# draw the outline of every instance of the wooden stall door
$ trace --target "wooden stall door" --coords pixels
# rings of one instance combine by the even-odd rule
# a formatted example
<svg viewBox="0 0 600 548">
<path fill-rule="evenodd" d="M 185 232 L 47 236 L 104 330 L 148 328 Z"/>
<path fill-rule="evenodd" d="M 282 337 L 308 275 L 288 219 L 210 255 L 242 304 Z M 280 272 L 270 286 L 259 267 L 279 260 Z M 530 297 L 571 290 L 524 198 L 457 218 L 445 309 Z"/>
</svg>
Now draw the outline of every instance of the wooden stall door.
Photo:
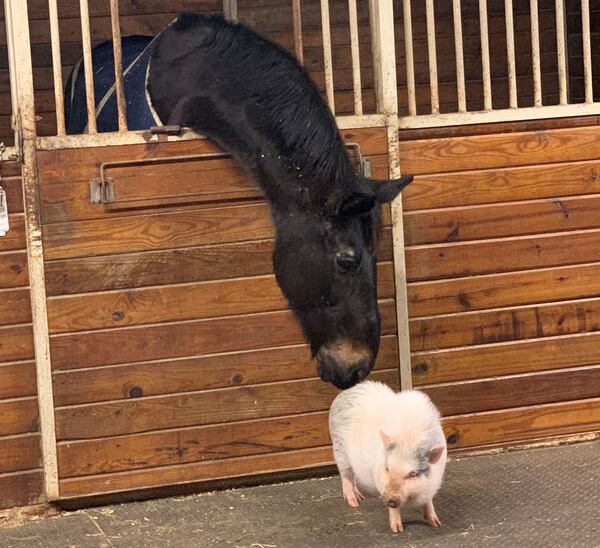
<svg viewBox="0 0 600 548">
<path fill-rule="evenodd" d="M 273 231 L 267 206 L 257 188 L 229 158 L 168 161 L 171 156 L 219 152 L 208 140 L 39 152 L 46 279 L 57 432 L 60 494 L 63 498 L 302 468 L 332 462 L 326 412 L 337 390 L 318 379 L 301 332 L 286 305 L 272 274 L 271 259 Z M 383 340 L 375 377 L 398 387 L 398 365 L 390 216 L 386 210 L 379 265 L 379 295 L 383 321 Z M 345 140 L 360 143 L 362 152 L 370 158 L 374 176 L 388 175 L 386 129 L 345 132 Z M 113 180 L 115 204 L 90 204 L 90 179 L 97 177 L 100 163 L 139 159 L 139 165 L 106 166 L 106 175 Z"/>
<path fill-rule="evenodd" d="M 400 144 L 402 171 L 419 175 L 403 194 L 413 379 L 414 385 L 427 391 L 442 410 L 450 448 L 460 448 L 600 430 L 600 207 L 600 143 L 597 126 L 579 128 L 409 141 Z"/>
<path fill-rule="evenodd" d="M 33 339 L 24 216 L 20 164 L 13 162 L 0 162 L 0 184 L 7 196 L 10 229 L 5 236 L 0 236 L 0 509 L 43 502 L 43 477 L 41 469 L 41 457 Z"/>
</svg>

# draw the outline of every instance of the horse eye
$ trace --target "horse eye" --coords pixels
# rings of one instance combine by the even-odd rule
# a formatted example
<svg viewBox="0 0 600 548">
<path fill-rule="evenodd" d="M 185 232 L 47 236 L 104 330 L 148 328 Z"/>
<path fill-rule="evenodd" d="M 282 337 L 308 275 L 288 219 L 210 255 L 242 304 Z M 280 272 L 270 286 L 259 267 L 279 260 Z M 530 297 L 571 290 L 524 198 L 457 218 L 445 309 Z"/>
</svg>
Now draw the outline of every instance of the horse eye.
<svg viewBox="0 0 600 548">
<path fill-rule="evenodd" d="M 360 264 L 360 256 L 356 254 L 354 250 L 344 250 L 346 251 L 341 251 L 336 254 L 336 265 L 339 270 L 345 273 L 354 272 L 357 270 Z"/>
</svg>

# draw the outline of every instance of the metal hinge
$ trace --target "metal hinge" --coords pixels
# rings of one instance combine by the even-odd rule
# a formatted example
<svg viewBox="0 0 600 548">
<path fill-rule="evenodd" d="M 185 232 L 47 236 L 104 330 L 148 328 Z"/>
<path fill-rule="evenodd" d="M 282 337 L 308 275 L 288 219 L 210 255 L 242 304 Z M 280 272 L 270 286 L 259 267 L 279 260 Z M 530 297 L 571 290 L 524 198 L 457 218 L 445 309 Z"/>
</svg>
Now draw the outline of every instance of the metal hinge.
<svg viewBox="0 0 600 548">
<path fill-rule="evenodd" d="M 92 204 L 110 203 L 115 201 L 115 194 L 113 178 L 104 176 L 104 177 L 90 179 L 90 200 Z"/>
</svg>

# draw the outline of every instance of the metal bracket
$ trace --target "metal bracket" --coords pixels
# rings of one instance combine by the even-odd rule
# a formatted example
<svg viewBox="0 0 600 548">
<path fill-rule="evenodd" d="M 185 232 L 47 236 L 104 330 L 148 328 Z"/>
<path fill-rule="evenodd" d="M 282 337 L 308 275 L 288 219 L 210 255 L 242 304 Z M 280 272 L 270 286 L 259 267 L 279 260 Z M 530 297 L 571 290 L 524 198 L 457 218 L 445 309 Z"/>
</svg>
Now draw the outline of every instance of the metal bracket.
<svg viewBox="0 0 600 548">
<path fill-rule="evenodd" d="M 114 202 L 115 200 L 114 182 L 112 178 L 101 176 L 103 177 L 90 179 L 90 200 L 92 204 L 109 203 Z"/>
<path fill-rule="evenodd" d="M 8 210 L 7 204 L 6 193 L 0 185 L 0 237 L 5 236 L 9 229 L 9 225 Z M 0 181 L 1 183 L 1 176 Z"/>
</svg>

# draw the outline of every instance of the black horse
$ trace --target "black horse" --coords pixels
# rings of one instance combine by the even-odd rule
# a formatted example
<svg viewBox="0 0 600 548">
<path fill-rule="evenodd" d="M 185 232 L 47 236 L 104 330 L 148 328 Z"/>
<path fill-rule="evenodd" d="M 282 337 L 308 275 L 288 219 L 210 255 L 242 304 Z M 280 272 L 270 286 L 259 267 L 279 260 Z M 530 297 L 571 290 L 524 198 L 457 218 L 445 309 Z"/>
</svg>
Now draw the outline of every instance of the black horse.
<svg viewBox="0 0 600 548">
<path fill-rule="evenodd" d="M 380 217 L 379 204 L 390 201 L 412 180 L 411 176 L 381 181 L 369 180 L 357 174 L 351 163 L 334 118 L 307 72 L 286 50 L 242 25 L 229 23 L 220 17 L 186 13 L 179 16 L 155 41 L 148 71 L 147 89 L 152 106 L 163 123 L 186 126 L 214 140 L 233 155 L 260 185 L 270 203 L 276 236 L 273 264 L 277 281 L 301 324 L 316 359 L 319 376 L 340 388 L 348 388 L 367 376 L 374 364 L 380 341 L 380 319 L 376 297 L 376 251 Z"/>
</svg>

